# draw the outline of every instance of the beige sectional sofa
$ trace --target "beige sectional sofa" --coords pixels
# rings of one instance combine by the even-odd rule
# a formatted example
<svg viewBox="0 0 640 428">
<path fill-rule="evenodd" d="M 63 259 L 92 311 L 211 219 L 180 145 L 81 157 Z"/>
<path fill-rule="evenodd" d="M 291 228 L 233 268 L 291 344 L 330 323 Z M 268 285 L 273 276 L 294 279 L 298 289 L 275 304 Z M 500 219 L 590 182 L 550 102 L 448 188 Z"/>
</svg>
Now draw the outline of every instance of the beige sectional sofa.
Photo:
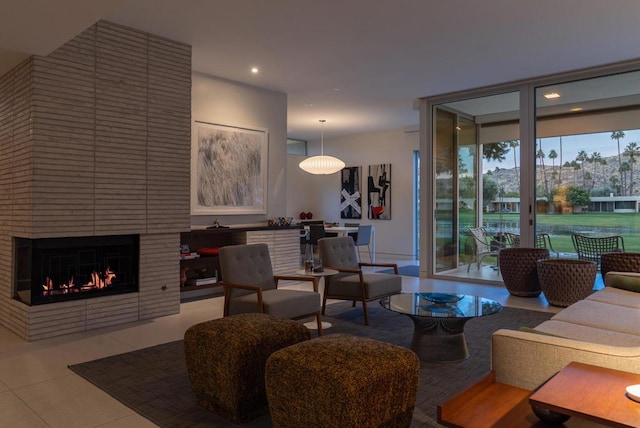
<svg viewBox="0 0 640 428">
<path fill-rule="evenodd" d="M 640 273 L 616 272 L 608 272 L 605 279 L 605 287 L 585 299 L 571 305 L 533 329 L 523 330 L 497 330 L 492 337 L 492 368 L 496 373 L 496 381 L 531 390 L 536 388 L 572 361 L 579 362 L 637 373 L 640 373 Z"/>
</svg>

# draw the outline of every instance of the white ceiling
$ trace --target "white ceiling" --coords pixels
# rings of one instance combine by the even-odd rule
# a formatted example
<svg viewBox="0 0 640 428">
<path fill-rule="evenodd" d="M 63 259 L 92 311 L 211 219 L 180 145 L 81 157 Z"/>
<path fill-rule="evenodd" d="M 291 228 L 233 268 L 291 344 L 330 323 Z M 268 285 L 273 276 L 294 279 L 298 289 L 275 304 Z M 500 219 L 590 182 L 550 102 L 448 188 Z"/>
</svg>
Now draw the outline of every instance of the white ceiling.
<svg viewBox="0 0 640 428">
<path fill-rule="evenodd" d="M 0 74 L 31 53 L 46 54 L 99 19 L 105 19 L 192 45 L 194 71 L 287 93 L 289 135 L 294 138 L 315 139 L 319 137 L 319 119 L 326 119 L 325 137 L 359 133 L 418 124 L 418 113 L 411 108 L 415 98 L 638 58 L 640 34 L 640 0 L 630 0 L 323 0 L 1 0 L 0 29 Z M 257 76 L 249 72 L 251 65 L 262 70 Z"/>
</svg>

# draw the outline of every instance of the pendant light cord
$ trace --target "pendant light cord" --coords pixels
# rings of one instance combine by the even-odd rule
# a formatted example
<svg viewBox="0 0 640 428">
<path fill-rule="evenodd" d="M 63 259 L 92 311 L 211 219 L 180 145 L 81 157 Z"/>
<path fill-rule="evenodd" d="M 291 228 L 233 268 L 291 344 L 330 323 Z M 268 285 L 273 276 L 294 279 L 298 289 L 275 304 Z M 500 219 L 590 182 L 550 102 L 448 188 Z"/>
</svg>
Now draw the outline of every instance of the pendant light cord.
<svg viewBox="0 0 640 428">
<path fill-rule="evenodd" d="M 323 156 L 323 127 L 326 120 L 322 119 L 318 121 L 321 123 L 321 156 Z"/>
</svg>

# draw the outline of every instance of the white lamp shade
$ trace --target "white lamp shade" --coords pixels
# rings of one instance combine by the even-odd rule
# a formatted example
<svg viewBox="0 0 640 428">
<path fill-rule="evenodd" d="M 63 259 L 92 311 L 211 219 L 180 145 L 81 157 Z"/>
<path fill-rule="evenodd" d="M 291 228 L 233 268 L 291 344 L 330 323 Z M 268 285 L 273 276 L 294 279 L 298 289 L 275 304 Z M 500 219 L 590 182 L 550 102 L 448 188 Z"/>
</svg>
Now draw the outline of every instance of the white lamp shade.
<svg viewBox="0 0 640 428">
<path fill-rule="evenodd" d="M 331 156 L 319 155 L 321 156 L 314 156 L 307 158 L 299 163 L 299 167 L 306 172 L 317 175 L 327 175 L 335 173 L 341 170 L 345 167 L 345 163 L 339 159 Z"/>
</svg>

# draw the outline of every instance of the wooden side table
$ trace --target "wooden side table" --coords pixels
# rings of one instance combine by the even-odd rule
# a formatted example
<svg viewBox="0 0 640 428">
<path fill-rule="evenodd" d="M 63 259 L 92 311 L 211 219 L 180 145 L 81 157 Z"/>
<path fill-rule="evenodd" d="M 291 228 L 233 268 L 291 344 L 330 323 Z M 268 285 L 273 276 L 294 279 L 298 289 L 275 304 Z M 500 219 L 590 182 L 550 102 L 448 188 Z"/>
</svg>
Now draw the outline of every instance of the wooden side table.
<svg viewBox="0 0 640 428">
<path fill-rule="evenodd" d="M 635 384 L 640 384 L 640 375 L 607 368 L 572 362 L 554 376 L 529 397 L 530 403 L 559 413 L 582 418 L 609 426 L 622 427 L 640 427 L 640 403 L 632 400 L 626 396 L 626 387 Z"/>
<path fill-rule="evenodd" d="M 579 418 L 571 418 L 562 425 L 543 422 L 533 413 L 529 400 L 532 392 L 515 386 L 495 382 L 495 374 L 492 370 L 488 375 L 446 402 L 438 406 L 438 422 L 448 427 L 461 428 L 511 428 L 515 427 L 556 428 L 560 426 L 567 428 L 600 428 L 604 425 Z"/>
</svg>

